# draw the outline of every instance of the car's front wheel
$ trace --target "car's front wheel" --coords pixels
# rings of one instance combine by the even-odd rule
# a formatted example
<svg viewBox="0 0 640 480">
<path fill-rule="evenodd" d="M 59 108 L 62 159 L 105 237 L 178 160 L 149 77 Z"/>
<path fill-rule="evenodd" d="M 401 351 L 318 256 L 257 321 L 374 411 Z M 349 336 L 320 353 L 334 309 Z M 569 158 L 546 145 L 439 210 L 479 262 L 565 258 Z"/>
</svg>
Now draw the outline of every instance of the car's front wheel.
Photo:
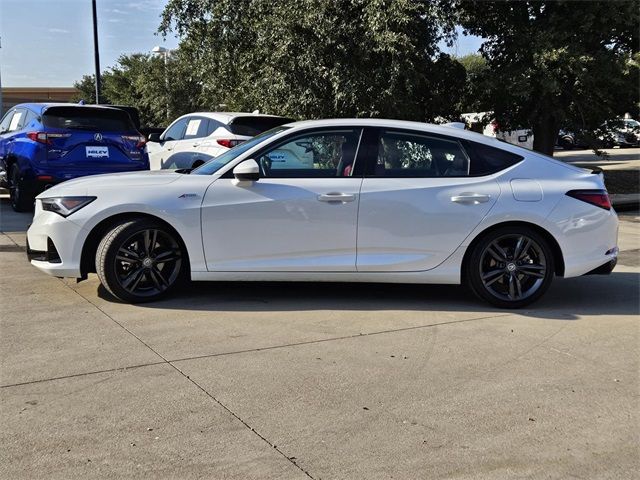
<svg viewBox="0 0 640 480">
<path fill-rule="evenodd" d="M 134 219 L 116 226 L 104 236 L 97 249 L 96 256 L 96 271 L 103 286 L 113 295 L 121 300 L 132 303 L 146 302 L 161 299 L 177 286 L 184 276 L 184 270 L 187 266 L 183 249 L 175 233 L 161 223 L 148 219 Z"/>
<path fill-rule="evenodd" d="M 475 245 L 465 266 L 465 276 L 467 284 L 476 295 L 494 305 L 503 308 L 518 308 L 528 305 L 541 297 L 551 284 L 555 270 L 553 254 L 547 240 L 534 230 L 527 227 L 509 226 L 496 229 L 481 238 Z"/>
</svg>

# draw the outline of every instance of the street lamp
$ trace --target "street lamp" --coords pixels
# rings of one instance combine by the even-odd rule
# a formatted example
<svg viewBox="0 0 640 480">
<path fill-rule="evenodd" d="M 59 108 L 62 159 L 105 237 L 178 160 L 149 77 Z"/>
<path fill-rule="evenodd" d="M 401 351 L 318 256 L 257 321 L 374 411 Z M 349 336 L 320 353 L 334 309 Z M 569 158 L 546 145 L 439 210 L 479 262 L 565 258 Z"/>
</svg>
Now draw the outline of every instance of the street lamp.
<svg viewBox="0 0 640 480">
<path fill-rule="evenodd" d="M 167 64 L 168 60 L 171 50 L 166 48 L 162 46 L 156 46 L 152 48 L 151 53 L 157 56 L 163 55 L 164 59 L 165 71 L 165 83 L 166 105 L 166 117 L 167 123 L 170 119 L 169 110 L 169 82 Z"/>
</svg>

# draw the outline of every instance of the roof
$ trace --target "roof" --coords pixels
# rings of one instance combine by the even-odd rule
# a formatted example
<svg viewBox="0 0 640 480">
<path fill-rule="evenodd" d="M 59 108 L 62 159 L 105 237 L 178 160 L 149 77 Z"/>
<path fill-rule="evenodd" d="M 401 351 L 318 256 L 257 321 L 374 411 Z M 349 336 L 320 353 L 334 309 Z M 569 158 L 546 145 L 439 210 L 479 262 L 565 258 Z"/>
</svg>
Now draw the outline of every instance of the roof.
<svg viewBox="0 0 640 480">
<path fill-rule="evenodd" d="M 337 118 L 335 119 L 311 120 L 288 123 L 287 126 L 298 128 L 333 126 L 364 126 L 388 128 L 403 128 L 415 130 L 420 130 L 429 133 L 433 133 L 461 138 L 480 143 L 491 144 L 499 144 L 502 149 L 508 144 L 494 138 L 478 133 L 450 126 L 440 125 L 411 121 L 388 119 L 366 118 Z"/>
<path fill-rule="evenodd" d="M 231 122 L 234 118 L 241 117 L 260 117 L 283 118 L 287 117 L 281 117 L 276 115 L 258 114 L 247 112 L 192 112 L 182 116 L 180 118 L 188 116 L 200 116 L 214 119 L 227 124 Z"/>
<path fill-rule="evenodd" d="M 47 109 L 51 107 L 73 107 L 84 108 L 88 107 L 99 108 L 110 108 L 110 106 L 90 104 L 69 103 L 55 102 L 43 102 L 41 103 L 24 103 L 18 104 L 13 108 L 21 107 L 28 108 L 40 114 L 41 114 Z"/>
</svg>

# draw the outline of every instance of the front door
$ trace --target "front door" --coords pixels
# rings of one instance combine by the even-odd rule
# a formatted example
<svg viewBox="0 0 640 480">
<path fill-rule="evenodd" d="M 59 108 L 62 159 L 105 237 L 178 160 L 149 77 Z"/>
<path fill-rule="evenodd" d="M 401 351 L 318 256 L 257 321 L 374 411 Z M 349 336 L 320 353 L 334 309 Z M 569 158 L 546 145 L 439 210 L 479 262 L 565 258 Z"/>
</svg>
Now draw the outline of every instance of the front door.
<svg viewBox="0 0 640 480">
<path fill-rule="evenodd" d="M 300 132 L 263 149 L 254 156 L 261 168 L 261 179 L 246 186 L 237 185 L 232 175 L 224 176 L 213 183 L 206 192 L 202 208 L 203 242 L 207 266 L 210 271 L 355 271 L 358 203 L 362 178 L 354 164 L 362 129 L 352 128 Z"/>
</svg>

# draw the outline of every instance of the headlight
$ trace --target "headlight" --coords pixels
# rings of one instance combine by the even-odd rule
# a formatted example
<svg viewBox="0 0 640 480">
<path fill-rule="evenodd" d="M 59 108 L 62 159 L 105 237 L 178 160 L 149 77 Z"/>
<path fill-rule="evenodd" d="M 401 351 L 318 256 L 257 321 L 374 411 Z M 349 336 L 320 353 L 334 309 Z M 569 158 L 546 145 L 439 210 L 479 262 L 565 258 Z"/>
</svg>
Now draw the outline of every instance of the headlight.
<svg viewBox="0 0 640 480">
<path fill-rule="evenodd" d="M 66 217 L 77 211 L 90 203 L 96 199 L 96 197 L 82 196 L 70 196 L 66 197 L 54 197 L 41 199 L 43 210 L 57 213 L 62 216 Z"/>
</svg>

